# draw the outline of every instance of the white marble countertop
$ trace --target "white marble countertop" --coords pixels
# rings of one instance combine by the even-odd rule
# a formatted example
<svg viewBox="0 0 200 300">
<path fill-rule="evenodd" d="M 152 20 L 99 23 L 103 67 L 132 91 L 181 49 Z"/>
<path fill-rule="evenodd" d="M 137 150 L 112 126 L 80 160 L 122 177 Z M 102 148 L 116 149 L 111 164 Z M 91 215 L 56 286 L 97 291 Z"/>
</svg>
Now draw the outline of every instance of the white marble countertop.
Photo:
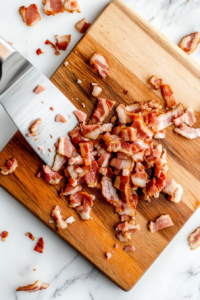
<svg viewBox="0 0 200 300">
<path fill-rule="evenodd" d="M 189 250 L 187 240 L 188 236 L 196 227 L 200 226 L 200 210 L 197 210 L 184 227 L 177 235 L 152 266 L 130 292 L 126 293 L 121 290 L 89 263 L 80 255 L 58 237 L 2 189 L 0 189 L 0 232 L 4 230 L 9 231 L 9 237 L 5 243 L 0 241 L 0 300 L 37 300 L 41 299 L 46 300 L 56 299 L 63 300 L 67 299 L 86 300 L 116 300 L 120 299 L 152 300 L 156 299 L 171 300 L 188 299 L 192 300 L 200 298 L 200 248 L 194 251 Z M 47 76 L 50 77 L 69 52 L 79 40 L 81 36 L 74 28 L 75 23 L 85 16 L 92 23 L 109 0 L 79 0 L 81 8 L 81 14 L 60 14 L 53 17 L 47 17 L 42 11 L 42 0 L 9 0 L 0 2 L 0 33 L 6 40 L 14 43 L 14 47 L 19 51 Z M 177 44 L 183 36 L 195 31 L 200 31 L 200 0 L 189 2 L 185 0 L 125 0 L 128 4 L 160 30 L 170 39 Z M 37 4 L 43 20 L 34 27 L 27 27 L 22 21 L 18 11 L 19 7 L 23 5 L 29 6 L 33 2 Z M 63 35 L 72 33 L 72 41 L 67 51 L 56 57 L 50 47 L 43 45 L 46 38 L 53 40 L 55 34 Z M 0 150 L 4 147 L 16 130 L 15 126 L 0 106 Z M 31 294 L 20 292 L 16 293 L 15 289 L 20 285 L 31 284 L 38 279 L 51 284 L 47 290 Z M 41 255 L 33 250 L 33 243 L 24 234 L 28 231 L 32 232 L 37 239 L 42 236 L 45 241 L 45 252 Z M 192 56 L 196 61 L 200 63 L 200 47 Z M 41 46 L 46 55 L 37 56 L 34 51 Z"/>
</svg>

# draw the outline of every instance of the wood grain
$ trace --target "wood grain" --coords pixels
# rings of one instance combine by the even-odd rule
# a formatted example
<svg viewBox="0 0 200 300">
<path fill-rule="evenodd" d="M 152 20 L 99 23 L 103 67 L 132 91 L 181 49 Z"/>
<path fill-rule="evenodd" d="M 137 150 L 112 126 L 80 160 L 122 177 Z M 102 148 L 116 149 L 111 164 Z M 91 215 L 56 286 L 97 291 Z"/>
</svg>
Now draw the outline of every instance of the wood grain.
<svg viewBox="0 0 200 300">
<path fill-rule="evenodd" d="M 84 222 L 80 220 L 75 211 L 68 206 L 67 199 L 58 198 L 58 187 L 49 186 L 43 179 L 35 177 L 43 162 L 37 156 L 18 131 L 1 153 L 0 158 L 0 165 L 4 165 L 6 160 L 14 156 L 18 160 L 19 166 L 14 174 L 0 177 L 0 185 L 44 223 L 97 267 L 121 288 L 126 291 L 130 290 L 181 228 L 200 204 L 199 186 L 200 180 L 199 166 L 200 162 L 199 149 L 199 140 L 189 141 L 173 133 L 173 128 L 169 127 L 167 131 L 166 139 L 159 141 L 167 149 L 169 166 L 169 175 L 183 186 L 184 192 L 181 203 L 176 204 L 170 203 L 163 194 L 157 199 L 152 199 L 149 204 L 141 200 L 138 205 L 137 214 L 137 220 L 141 227 L 141 231 L 132 235 L 132 243 L 137 250 L 133 253 L 123 253 L 123 245 L 116 238 L 113 226 L 119 219 L 117 215 L 113 214 L 113 208 L 107 203 L 96 189 L 85 189 L 97 197 L 91 213 L 93 220 Z M 200 87 L 199 83 L 200 73 L 199 66 L 181 50 L 141 17 L 120 1 L 116 0 L 110 3 L 101 14 L 66 59 L 69 63 L 66 68 L 62 63 L 50 80 L 73 102 L 76 107 L 86 112 L 90 116 L 96 104 L 97 100 L 91 96 L 90 82 L 97 82 L 103 89 L 101 96 L 113 100 L 117 103 L 129 104 L 138 101 L 153 99 L 163 102 L 160 91 L 151 91 L 147 81 L 151 75 L 155 74 L 173 89 L 176 101 L 195 108 L 197 117 L 197 122 L 196 126 L 200 126 Z M 60 233 L 55 231 L 55 224 L 49 224 L 51 211 L 56 204 L 60 204 L 65 218 L 71 215 L 76 219 L 75 223 Z M 88 63 L 90 57 L 96 50 L 102 53 L 108 58 L 110 69 L 109 76 L 103 80 L 99 77 L 97 73 Z M 147 223 L 160 215 L 165 213 L 170 215 L 175 225 L 162 231 L 151 234 L 147 229 Z M 110 260 L 106 260 L 105 252 L 114 252 Z M 115 243 L 121 244 L 117 250 L 113 248 Z M 129 91 L 126 96 L 123 92 L 124 88 Z M 78 78 L 82 81 L 81 85 L 77 85 Z M 82 108 L 82 103 L 86 105 Z"/>
</svg>

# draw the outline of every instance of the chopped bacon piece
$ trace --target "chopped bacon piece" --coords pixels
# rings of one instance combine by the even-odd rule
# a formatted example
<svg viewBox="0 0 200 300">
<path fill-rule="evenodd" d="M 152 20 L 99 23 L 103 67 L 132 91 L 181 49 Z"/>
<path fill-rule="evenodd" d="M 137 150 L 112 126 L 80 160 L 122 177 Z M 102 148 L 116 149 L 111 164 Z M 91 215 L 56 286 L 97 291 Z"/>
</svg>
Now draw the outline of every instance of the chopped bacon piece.
<svg viewBox="0 0 200 300">
<path fill-rule="evenodd" d="M 80 185 L 84 182 L 84 178 L 77 179 L 69 178 L 68 181 L 69 184 L 75 187 L 75 186 Z"/>
<path fill-rule="evenodd" d="M 116 248 L 117 249 L 119 245 L 118 244 L 114 244 L 114 248 Z"/>
<path fill-rule="evenodd" d="M 80 7 L 77 0 L 65 0 L 64 7 L 64 9 L 71 13 L 74 13 L 75 11 L 79 13 L 80 13 Z"/>
<path fill-rule="evenodd" d="M 59 139 L 59 146 L 57 150 L 58 154 L 66 156 L 67 158 L 71 158 L 73 153 L 75 149 L 71 142 L 70 141 L 67 137 L 62 137 L 60 138 Z"/>
<path fill-rule="evenodd" d="M 74 144 L 78 144 L 78 143 L 83 141 L 87 141 L 88 140 L 81 135 L 81 130 L 79 126 L 76 126 L 74 130 L 72 130 L 69 134 L 71 137 Z"/>
<path fill-rule="evenodd" d="M 108 252 L 106 252 L 105 255 L 107 259 L 110 259 L 112 256 L 112 254 Z"/>
<path fill-rule="evenodd" d="M 50 110 L 53 111 L 55 110 L 54 107 L 50 107 Z"/>
<path fill-rule="evenodd" d="M 166 136 L 166 131 L 165 130 L 161 130 L 161 131 L 154 133 L 154 138 L 157 139 L 164 139 Z"/>
<path fill-rule="evenodd" d="M 99 173 L 99 167 L 96 161 L 93 161 L 90 167 L 90 171 L 85 175 L 84 174 L 84 179 L 86 183 L 88 186 L 89 187 L 95 187 L 97 185 L 98 181 L 98 177 L 97 177 Z"/>
<path fill-rule="evenodd" d="M 142 171 L 146 170 L 145 169 L 145 166 L 140 162 L 136 162 L 135 167 L 135 171 L 136 173 Z"/>
<path fill-rule="evenodd" d="M 191 233 L 188 239 L 190 248 L 191 250 L 195 250 L 196 248 L 200 246 L 200 227 L 198 227 L 195 231 Z"/>
<path fill-rule="evenodd" d="M 191 34 L 184 37 L 181 41 L 179 45 L 179 47 L 189 55 L 195 51 L 197 47 L 199 42 L 200 42 L 200 33 L 198 32 L 194 32 L 196 33 L 191 33 Z"/>
<path fill-rule="evenodd" d="M 123 252 L 131 251 L 135 251 L 135 247 L 132 245 L 128 245 L 126 246 L 125 246 L 123 250 L 125 251 Z"/>
<path fill-rule="evenodd" d="M 152 220 L 148 226 L 150 231 L 153 233 L 159 230 L 161 230 L 167 227 L 173 226 L 174 225 L 169 215 L 161 215 L 159 218 L 158 217 L 154 223 Z"/>
<path fill-rule="evenodd" d="M 129 156 L 126 160 L 115 158 L 112 159 L 110 163 L 110 166 L 114 167 L 118 169 L 127 169 L 131 171 L 131 170 L 133 166 L 132 161 L 130 157 Z"/>
<path fill-rule="evenodd" d="M 154 148 L 152 152 L 154 152 L 151 154 L 155 157 L 160 158 L 162 153 L 162 145 L 160 144 L 155 147 Z"/>
<path fill-rule="evenodd" d="M 58 173 L 51 170 L 51 168 L 47 165 L 45 165 L 47 166 L 43 165 L 43 170 L 45 179 L 49 184 L 54 185 L 59 184 L 61 179 L 64 177 L 62 176 Z"/>
<path fill-rule="evenodd" d="M 186 125 L 181 124 L 179 127 L 174 129 L 174 132 L 186 138 L 191 139 L 197 139 L 195 138 L 200 137 L 200 128 L 192 128 Z"/>
<path fill-rule="evenodd" d="M 66 196 L 74 194 L 80 191 L 82 191 L 82 186 L 78 185 L 74 187 L 72 185 L 68 184 L 67 185 L 64 191 L 60 193 L 60 196 Z"/>
<path fill-rule="evenodd" d="M 128 90 L 123 90 L 123 93 L 127 95 L 128 94 Z"/>
<path fill-rule="evenodd" d="M 117 106 L 116 110 L 118 117 L 120 123 L 123 124 L 130 123 L 132 121 L 131 117 L 130 119 L 127 113 L 126 107 L 122 104 L 121 104 Z"/>
<path fill-rule="evenodd" d="M 159 78 L 155 75 L 152 75 L 150 78 L 149 82 L 152 87 L 156 90 L 158 90 L 162 84 L 162 79 L 157 79 Z"/>
<path fill-rule="evenodd" d="M 94 97 L 98 97 L 102 91 L 102 88 L 98 87 L 99 86 L 94 86 L 92 92 L 92 96 Z"/>
<path fill-rule="evenodd" d="M 170 110 L 166 113 L 160 114 L 157 118 L 153 126 L 152 125 L 152 129 L 154 132 L 158 132 L 173 124 L 173 120 L 180 116 L 184 113 L 184 109 L 182 104 L 180 104 L 175 108 Z"/>
<path fill-rule="evenodd" d="M 141 118 L 139 118 L 133 122 L 131 126 L 132 127 L 136 130 L 136 135 L 137 139 L 147 140 L 151 140 L 153 136 L 153 132 L 146 126 Z"/>
<path fill-rule="evenodd" d="M 112 131 L 113 124 L 111 123 L 107 123 L 109 124 L 104 124 L 86 125 L 82 125 L 82 132 L 83 136 L 89 139 L 96 140 L 99 136 L 100 134 L 104 132 L 108 132 Z"/>
<path fill-rule="evenodd" d="M 2 231 L 4 232 L 1 232 L 0 236 L 2 241 L 6 241 L 6 237 L 7 238 L 9 233 L 6 231 Z"/>
<path fill-rule="evenodd" d="M 49 16 L 50 15 L 54 15 L 58 13 L 63 13 L 64 11 L 63 2 L 60 0 L 43 0 L 43 5 L 44 3 L 43 9 L 45 14 Z"/>
<path fill-rule="evenodd" d="M 113 183 L 111 178 L 107 176 L 103 176 L 102 179 L 101 183 L 102 195 L 104 196 L 107 201 L 115 207 L 120 207 L 121 203 L 121 201 L 119 195 L 118 196 L 116 188 L 114 188 Z"/>
<path fill-rule="evenodd" d="M 85 33 L 87 29 L 88 29 L 91 24 L 87 22 L 87 21 L 85 18 L 81 20 L 82 21 L 77 22 L 75 26 L 77 30 L 81 33 Z"/>
<path fill-rule="evenodd" d="M 6 164 L 6 167 L 0 167 L 0 172 L 2 175 L 6 175 L 10 174 L 14 172 L 18 166 L 17 160 L 14 158 L 9 160 L 8 160 Z"/>
<path fill-rule="evenodd" d="M 134 220 L 132 220 L 128 222 L 127 221 L 125 222 L 121 222 L 115 225 L 115 230 L 118 231 L 128 231 L 130 233 L 135 232 L 140 230 L 140 225 Z"/>
<path fill-rule="evenodd" d="M 56 172 L 59 171 L 60 168 L 66 163 L 67 163 L 67 158 L 65 156 L 58 154 L 56 154 L 54 159 L 54 163 L 52 169 L 52 170 Z"/>
<path fill-rule="evenodd" d="M 93 205 L 93 201 L 95 198 L 95 196 L 91 195 L 87 194 L 89 193 L 79 191 L 78 192 L 71 194 L 69 200 L 70 198 L 70 206 L 73 207 L 77 207 L 84 204 L 85 205 L 91 206 Z"/>
<path fill-rule="evenodd" d="M 101 167 L 108 167 L 109 161 L 111 157 L 111 154 L 107 152 L 103 152 L 105 153 L 102 153 L 97 161 L 98 165 Z"/>
<path fill-rule="evenodd" d="M 108 63 L 106 59 L 101 53 L 97 52 L 95 52 L 90 59 L 90 64 L 93 65 L 94 69 L 98 70 L 99 75 L 103 78 L 105 78 L 108 74 L 109 68 Z"/>
<path fill-rule="evenodd" d="M 196 123 L 196 119 L 195 117 L 193 108 L 190 107 L 189 109 L 188 107 L 185 113 L 185 123 L 190 126 L 192 126 Z"/>
<path fill-rule="evenodd" d="M 76 211 L 79 215 L 82 220 L 89 220 L 91 219 L 90 215 L 91 207 L 87 204 L 83 204 L 83 205 L 76 207 L 75 208 Z"/>
<path fill-rule="evenodd" d="M 130 127 L 126 128 L 125 128 L 120 131 L 119 136 L 119 137 L 125 141 L 131 142 L 136 141 L 136 130 L 134 128 Z"/>
<path fill-rule="evenodd" d="M 35 237 L 31 234 L 33 233 L 28 232 L 24 235 L 28 236 L 33 242 L 35 239 Z"/>
<path fill-rule="evenodd" d="M 43 147 L 42 146 L 38 146 L 38 148 L 42 153 L 43 155 L 45 152 L 45 151 Z"/>
<path fill-rule="evenodd" d="M 86 166 L 87 166 L 91 165 L 91 161 L 90 148 L 89 143 L 79 143 L 81 155 L 84 161 L 85 165 Z"/>
<path fill-rule="evenodd" d="M 138 172 L 136 173 L 132 175 L 131 174 L 131 179 L 134 186 L 138 186 L 144 188 L 142 187 L 146 187 L 147 183 L 147 173 L 145 172 Z"/>
<path fill-rule="evenodd" d="M 122 152 L 117 152 L 117 158 L 123 160 L 124 160 L 128 159 L 128 155 Z"/>
<path fill-rule="evenodd" d="M 117 238 L 122 242 L 128 242 L 132 239 L 131 238 L 130 234 L 126 231 L 124 232 L 122 231 L 117 234 Z"/>
<path fill-rule="evenodd" d="M 51 45 L 51 46 L 55 51 L 55 55 L 58 55 L 56 56 L 60 55 L 60 51 L 58 49 L 55 44 L 54 44 L 50 41 L 47 39 L 45 42 L 46 45 Z"/>
<path fill-rule="evenodd" d="M 155 196 L 153 197 L 158 198 L 159 196 L 159 192 L 157 187 L 156 186 L 156 178 L 152 178 L 147 184 L 148 197 L 149 196 Z"/>
<path fill-rule="evenodd" d="M 39 238 L 39 239 L 34 249 L 34 251 L 36 251 L 40 253 L 43 253 L 44 246 L 44 242 L 43 238 Z"/>
<path fill-rule="evenodd" d="M 34 89 L 34 93 L 39 94 L 47 89 L 43 86 L 41 85 L 39 85 Z"/>
<path fill-rule="evenodd" d="M 60 37 L 62 36 L 56 35 L 55 34 L 56 42 L 56 46 L 59 50 L 63 50 L 63 51 L 67 50 L 67 48 L 71 40 L 71 35 L 67 35 Z"/>
<path fill-rule="evenodd" d="M 66 123 L 67 121 L 63 115 L 59 114 L 58 114 L 55 119 L 56 122 Z"/>
<path fill-rule="evenodd" d="M 166 108 L 171 108 L 175 106 L 176 104 L 175 99 L 173 95 L 173 92 L 169 85 L 161 85 L 160 88 L 161 86 L 162 95 L 164 99 L 166 102 Z"/>
<path fill-rule="evenodd" d="M 105 176 L 106 174 L 107 176 L 108 168 L 106 167 L 100 167 L 99 171 L 101 175 Z"/>
<path fill-rule="evenodd" d="M 16 291 L 23 291 L 31 293 L 41 290 L 46 289 L 49 287 L 49 284 L 40 282 L 38 279 L 34 284 L 20 287 L 18 287 Z"/>
<path fill-rule="evenodd" d="M 76 116 L 79 122 L 85 122 L 87 118 L 87 114 L 79 110 L 75 111 L 74 113 Z"/>
<path fill-rule="evenodd" d="M 42 119 L 37 119 L 35 123 L 30 127 L 30 136 L 36 136 L 37 127 L 40 125 L 41 125 L 42 121 Z"/>
<path fill-rule="evenodd" d="M 120 175 L 116 177 L 114 185 L 116 188 L 120 190 L 122 204 L 121 207 L 116 209 L 116 213 L 117 212 L 120 214 L 124 214 L 134 217 L 136 213 L 137 198 L 138 198 L 137 194 L 134 194 L 136 195 L 130 193 L 130 176 L 124 176 Z"/>
<path fill-rule="evenodd" d="M 42 48 L 38 48 L 36 51 L 37 56 L 38 55 L 43 54 L 46 54 L 40 49 Z"/>
<path fill-rule="evenodd" d="M 32 4 L 28 7 L 22 6 L 19 8 L 19 12 L 22 17 L 23 21 L 28 25 L 26 26 L 33 26 L 37 24 L 41 19 L 40 15 L 38 11 L 37 6 L 36 4 Z"/>
<path fill-rule="evenodd" d="M 67 223 L 64 221 L 62 216 L 61 213 L 60 207 L 57 205 L 53 210 L 51 214 L 51 216 L 55 219 L 56 223 L 56 229 L 57 231 L 61 231 L 63 229 L 67 228 Z"/>
<path fill-rule="evenodd" d="M 94 112 L 91 118 L 91 124 L 102 123 L 107 116 L 109 114 L 115 103 L 116 102 L 107 99 L 99 98 L 98 99 L 97 107 L 95 107 Z"/>
</svg>

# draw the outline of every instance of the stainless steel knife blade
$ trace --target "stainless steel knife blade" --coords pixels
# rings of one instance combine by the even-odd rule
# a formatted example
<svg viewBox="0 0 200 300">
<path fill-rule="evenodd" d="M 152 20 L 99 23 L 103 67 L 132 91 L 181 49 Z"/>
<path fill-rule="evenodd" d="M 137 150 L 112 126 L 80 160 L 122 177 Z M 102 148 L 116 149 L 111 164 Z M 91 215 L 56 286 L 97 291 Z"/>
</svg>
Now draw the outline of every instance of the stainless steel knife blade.
<svg viewBox="0 0 200 300">
<path fill-rule="evenodd" d="M 44 162 L 51 167 L 53 163 L 55 152 L 49 152 L 48 149 L 52 147 L 59 137 L 66 136 L 74 128 L 78 121 L 73 113 L 76 109 L 76 108 L 51 82 L 47 77 L 38 70 L 27 60 L 9 44 L 0 37 L 0 102 L 27 141 Z M 26 135 L 29 131 L 30 126 L 40 117 L 42 120 L 42 124 L 38 127 L 37 136 L 27 137 Z M 57 114 L 62 114 L 67 119 L 66 123 L 55 122 L 55 118 Z M 46 90 L 38 94 L 34 93 L 34 89 L 39 85 L 44 86 Z M 44 155 L 38 148 L 39 146 L 43 147 L 45 151 Z M 50 107 L 54 107 L 54 111 L 50 111 Z M 51 134 L 53 138 L 50 137 Z"/>
</svg>

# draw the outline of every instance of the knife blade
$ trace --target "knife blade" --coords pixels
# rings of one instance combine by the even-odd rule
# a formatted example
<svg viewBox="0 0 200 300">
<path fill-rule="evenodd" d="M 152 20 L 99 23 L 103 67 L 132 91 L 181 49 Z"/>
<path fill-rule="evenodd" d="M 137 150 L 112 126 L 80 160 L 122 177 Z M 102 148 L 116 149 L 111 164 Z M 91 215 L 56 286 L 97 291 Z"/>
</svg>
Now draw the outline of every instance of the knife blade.
<svg viewBox="0 0 200 300">
<path fill-rule="evenodd" d="M 18 128 L 26 140 L 45 163 L 52 167 L 55 153 L 48 151 L 60 137 L 65 136 L 74 128 L 78 121 L 73 113 L 77 108 L 61 93 L 51 81 L 10 45 L 0 37 L 0 102 L 6 111 Z M 40 117 L 42 120 L 42 124 L 38 127 L 37 136 L 27 137 L 26 135 L 29 131 L 30 126 Z M 66 123 L 55 122 L 55 118 L 57 114 L 62 114 L 67 119 Z M 38 94 L 34 93 L 34 89 L 39 85 L 44 86 L 46 90 Z M 43 153 L 37 148 L 40 146 L 44 147 L 45 153 Z M 50 111 L 50 107 L 54 107 L 54 111 Z M 50 137 L 51 134 L 53 138 Z"/>
</svg>

